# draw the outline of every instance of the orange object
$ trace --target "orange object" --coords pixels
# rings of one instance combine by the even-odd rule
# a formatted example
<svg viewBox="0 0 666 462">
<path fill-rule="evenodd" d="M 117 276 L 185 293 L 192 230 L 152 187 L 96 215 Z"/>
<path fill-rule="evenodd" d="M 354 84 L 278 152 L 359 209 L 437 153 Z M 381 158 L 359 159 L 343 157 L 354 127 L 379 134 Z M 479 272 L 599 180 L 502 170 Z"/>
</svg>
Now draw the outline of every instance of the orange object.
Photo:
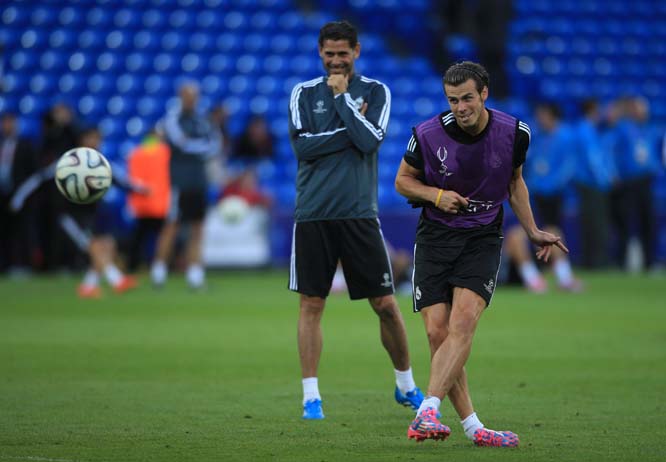
<svg viewBox="0 0 666 462">
<path fill-rule="evenodd" d="M 113 287 L 114 292 L 118 293 L 118 294 L 126 292 L 137 287 L 138 283 L 134 277 L 126 275 L 121 280 L 118 284 Z"/>
<path fill-rule="evenodd" d="M 128 175 L 132 181 L 147 187 L 151 191 L 147 194 L 132 192 L 128 194 L 128 205 L 137 218 L 164 218 L 167 214 L 170 202 L 170 185 L 169 166 L 170 150 L 168 145 L 155 136 L 149 136 L 131 152 L 128 158 Z"/>
</svg>

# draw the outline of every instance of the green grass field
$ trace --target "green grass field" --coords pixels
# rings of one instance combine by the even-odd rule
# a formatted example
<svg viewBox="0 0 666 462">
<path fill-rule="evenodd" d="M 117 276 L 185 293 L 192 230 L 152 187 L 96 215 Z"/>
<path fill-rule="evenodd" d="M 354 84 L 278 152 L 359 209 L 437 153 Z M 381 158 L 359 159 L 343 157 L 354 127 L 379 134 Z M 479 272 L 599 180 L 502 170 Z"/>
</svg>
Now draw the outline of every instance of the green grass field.
<svg viewBox="0 0 666 462">
<path fill-rule="evenodd" d="M 41 278 L 24 281 L 0 280 L 0 461 L 348 461 L 666 461 L 666 330 L 665 277 L 633 277 L 620 274 L 585 275 L 587 292 L 576 295 L 553 292 L 541 296 L 501 287 L 480 325 L 467 369 L 479 418 L 491 428 L 509 429 L 521 435 L 520 449 L 476 448 L 465 439 L 449 402 L 444 403 L 442 420 L 454 430 L 447 442 L 413 443 L 405 435 L 413 414 L 392 402 L 393 370 L 378 340 L 378 323 L 366 302 L 351 302 L 344 296 L 331 296 L 323 322 L 324 349 L 319 378 L 327 419 L 319 422 L 303 422 L 301 415 L 301 390 L 296 341 L 297 295 L 286 290 L 286 272 L 226 272 L 211 275 L 207 293 L 191 293 L 177 277 L 159 293 L 147 285 L 122 297 L 107 293 L 102 301 L 79 301 L 74 294 L 76 278 Z M 399 298 L 406 319 L 416 380 L 425 388 L 430 360 L 420 316 L 412 314 L 409 298 Z"/>
</svg>

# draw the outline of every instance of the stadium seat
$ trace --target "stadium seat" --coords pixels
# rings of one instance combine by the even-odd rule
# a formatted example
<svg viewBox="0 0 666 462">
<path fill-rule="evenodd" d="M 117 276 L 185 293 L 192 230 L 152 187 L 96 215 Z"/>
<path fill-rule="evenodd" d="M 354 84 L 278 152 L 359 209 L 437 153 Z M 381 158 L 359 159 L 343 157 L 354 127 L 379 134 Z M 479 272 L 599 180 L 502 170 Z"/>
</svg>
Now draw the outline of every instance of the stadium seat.
<svg viewBox="0 0 666 462">
<path fill-rule="evenodd" d="M 262 70 L 268 74 L 277 75 L 283 74 L 283 73 L 287 68 L 287 59 L 279 54 L 271 54 L 261 61 L 262 66 Z"/>
<path fill-rule="evenodd" d="M 162 99 L 149 96 L 142 96 L 137 102 L 136 107 L 136 111 L 138 115 L 147 119 L 154 119 L 162 115 L 165 111 Z"/>
<path fill-rule="evenodd" d="M 126 56 L 125 61 L 125 68 L 128 72 L 145 74 L 144 73 L 150 70 L 151 66 L 151 55 L 147 53 L 141 52 L 133 52 Z"/>
<path fill-rule="evenodd" d="M 125 73 L 120 75 L 116 81 L 116 87 L 118 92 L 122 94 L 129 95 L 136 95 L 141 93 L 143 88 L 143 77 L 140 77 L 131 73 Z"/>
<path fill-rule="evenodd" d="M 18 28 L 22 28 L 28 25 L 30 20 L 29 10 L 18 5 L 8 5 L 2 12 L 1 20 L 3 25 L 7 27 Z"/>
<path fill-rule="evenodd" d="M 129 32 L 118 30 L 113 30 L 107 34 L 105 41 L 107 48 L 114 50 L 126 50 L 132 46 L 132 38 Z"/>
<path fill-rule="evenodd" d="M 204 10 L 198 12 L 196 18 L 196 27 L 198 30 L 202 30 L 214 28 L 216 24 L 220 23 L 222 19 L 221 14 L 219 16 L 215 10 Z"/>
<path fill-rule="evenodd" d="M 51 32 L 48 40 L 48 44 L 51 49 L 64 49 L 68 50 L 74 48 L 77 44 L 77 40 L 78 32 L 73 30 L 63 28 L 59 28 Z"/>
<path fill-rule="evenodd" d="M 90 76 L 87 80 L 87 87 L 89 92 L 93 94 L 109 94 L 115 92 L 115 76 L 111 75 L 107 73 L 97 73 Z"/>
<path fill-rule="evenodd" d="M 67 95 L 73 94 L 76 95 L 86 92 L 86 86 L 87 78 L 79 73 L 64 73 L 58 80 L 58 89 L 60 94 Z"/>
<path fill-rule="evenodd" d="M 127 8 L 119 8 L 113 16 L 113 27 L 120 29 L 134 29 L 138 27 L 141 23 L 141 12 L 133 9 Z"/>
<path fill-rule="evenodd" d="M 199 53 L 206 54 L 214 52 L 215 43 L 215 39 L 213 35 L 208 33 L 198 32 L 194 32 L 190 37 L 189 42 L 189 46 L 192 51 Z"/>
<path fill-rule="evenodd" d="M 248 16 L 241 11 L 230 11 L 224 16 L 223 23 L 225 28 L 233 32 L 242 32 L 246 30 L 248 25 Z"/>
<path fill-rule="evenodd" d="M 245 54 L 237 58 L 236 65 L 236 69 L 238 73 L 245 74 L 250 74 L 254 72 L 259 70 L 259 61 L 255 55 L 251 54 Z"/>
<path fill-rule="evenodd" d="M 276 54 L 285 54 L 290 53 L 295 51 L 296 47 L 296 41 L 294 36 L 287 34 L 281 33 L 283 34 L 278 34 L 272 37 L 270 41 L 269 46 L 272 52 Z"/>
<path fill-rule="evenodd" d="M 168 18 L 166 12 L 159 9 L 149 9 L 142 13 L 141 21 L 145 29 L 145 30 L 152 31 L 161 30 L 168 27 Z"/>
<path fill-rule="evenodd" d="M 99 50 L 105 47 L 106 36 L 104 31 L 96 29 L 87 29 L 80 32 L 78 36 L 78 46 L 83 49 Z"/>
<path fill-rule="evenodd" d="M 193 12 L 186 9 L 178 9 L 171 12 L 168 21 L 170 28 L 180 30 L 185 30 L 187 31 L 196 29 L 196 14 Z"/>
<path fill-rule="evenodd" d="M 160 53 L 155 56 L 153 63 L 153 70 L 158 73 L 170 73 L 176 70 L 178 65 L 175 60 L 170 53 Z"/>
<path fill-rule="evenodd" d="M 92 94 L 86 94 L 79 99 L 77 107 L 80 114 L 87 120 L 98 120 L 107 114 L 105 99 Z"/>
<path fill-rule="evenodd" d="M 138 51 L 142 51 L 146 52 L 155 53 L 159 49 L 160 45 L 159 35 L 153 31 L 145 30 L 140 30 L 133 36 L 133 42 L 134 48 Z"/>
<path fill-rule="evenodd" d="M 238 35 L 231 33 L 223 33 L 216 38 L 215 45 L 217 50 L 221 52 L 228 53 L 236 52 L 240 47 L 240 38 Z"/>
<path fill-rule="evenodd" d="M 100 7 L 93 7 L 87 12 L 85 20 L 86 25 L 93 28 L 97 30 L 107 30 L 112 27 L 113 16 L 104 8 Z"/>
<path fill-rule="evenodd" d="M 84 20 L 83 13 L 83 9 L 77 8 L 73 6 L 68 6 L 61 9 L 58 17 L 58 21 L 62 26 L 75 29 L 80 28 L 83 24 Z"/>
<path fill-rule="evenodd" d="M 226 74 L 230 73 L 233 69 L 234 64 L 227 54 L 223 53 L 219 53 L 211 56 L 207 63 L 209 73 L 222 74 Z"/>
</svg>

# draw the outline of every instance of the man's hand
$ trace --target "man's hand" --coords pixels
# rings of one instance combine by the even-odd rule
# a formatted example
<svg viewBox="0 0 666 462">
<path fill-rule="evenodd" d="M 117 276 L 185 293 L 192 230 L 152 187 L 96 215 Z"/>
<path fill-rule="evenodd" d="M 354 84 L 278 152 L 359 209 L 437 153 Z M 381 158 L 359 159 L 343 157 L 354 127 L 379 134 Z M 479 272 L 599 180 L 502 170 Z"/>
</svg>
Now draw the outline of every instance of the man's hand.
<svg viewBox="0 0 666 462">
<path fill-rule="evenodd" d="M 532 233 L 528 233 L 528 236 L 531 242 L 537 246 L 537 252 L 536 254 L 537 258 L 546 262 L 548 261 L 551 255 L 553 245 L 557 246 L 561 250 L 565 253 L 569 253 L 568 249 L 564 244 L 559 236 L 537 229 L 537 230 Z"/>
<path fill-rule="evenodd" d="M 447 213 L 456 214 L 460 211 L 467 209 L 468 205 L 468 200 L 456 192 L 448 190 L 444 190 L 441 195 L 437 208 Z M 439 194 L 439 190 L 434 194 L 436 194 L 432 201 L 433 205 L 437 200 L 437 194 Z"/>
<path fill-rule="evenodd" d="M 348 80 L 346 75 L 340 74 L 330 74 L 327 80 L 327 84 L 332 90 L 335 96 L 336 95 L 346 92 L 348 87 Z"/>
</svg>

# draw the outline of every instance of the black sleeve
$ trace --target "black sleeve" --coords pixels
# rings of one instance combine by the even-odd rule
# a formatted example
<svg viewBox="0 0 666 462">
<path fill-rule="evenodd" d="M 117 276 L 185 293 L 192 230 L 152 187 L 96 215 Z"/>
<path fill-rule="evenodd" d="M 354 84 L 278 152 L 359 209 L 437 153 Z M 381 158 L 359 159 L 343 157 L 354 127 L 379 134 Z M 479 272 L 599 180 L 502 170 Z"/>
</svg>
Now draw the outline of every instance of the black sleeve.
<svg viewBox="0 0 666 462">
<path fill-rule="evenodd" d="M 423 157 L 416 136 L 413 134 L 408 143 L 407 149 L 403 157 L 406 163 L 415 168 L 419 170 L 423 171 L 424 167 Z"/>
<path fill-rule="evenodd" d="M 526 159 L 527 151 L 529 147 L 531 134 L 529 126 L 524 122 L 518 120 L 516 126 L 516 135 L 513 156 L 513 168 L 515 169 L 523 165 Z"/>
</svg>

